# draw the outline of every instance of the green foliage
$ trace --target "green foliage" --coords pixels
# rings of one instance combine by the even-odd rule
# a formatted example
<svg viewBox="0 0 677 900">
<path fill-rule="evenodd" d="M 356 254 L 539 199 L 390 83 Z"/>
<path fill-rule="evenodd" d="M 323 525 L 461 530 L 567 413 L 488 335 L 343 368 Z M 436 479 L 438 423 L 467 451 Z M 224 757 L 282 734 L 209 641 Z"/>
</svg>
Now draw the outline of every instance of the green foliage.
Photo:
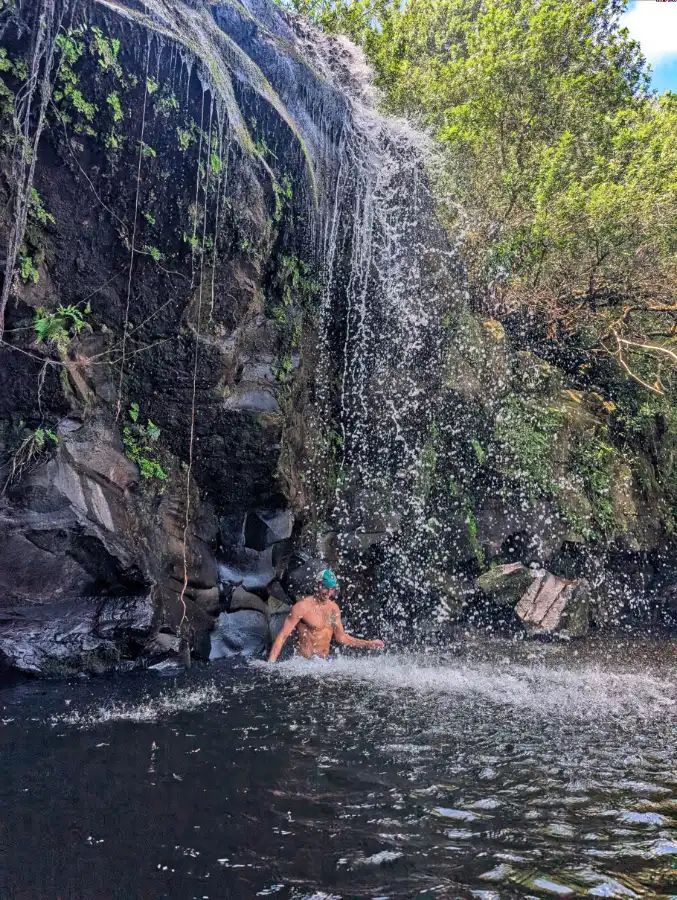
<svg viewBox="0 0 677 900">
<path fill-rule="evenodd" d="M 638 46 L 621 26 L 623 0 L 395 0 L 287 0 L 329 32 L 344 32 L 363 46 L 375 70 L 388 110 L 425 124 L 437 137 L 444 162 L 435 175 L 439 182 L 442 216 L 449 229 L 464 236 L 464 250 L 475 297 L 485 297 L 486 311 L 495 316 L 506 308 L 537 310 L 530 322 L 557 323 L 552 329 L 573 339 L 590 326 L 597 335 L 597 348 L 615 353 L 614 331 L 640 343 L 651 335 L 653 343 L 669 349 L 677 314 L 677 93 L 651 94 L 647 67 Z M 652 386 L 666 357 L 656 351 L 645 355 Z"/>
<path fill-rule="evenodd" d="M 29 256 L 24 256 L 20 261 L 20 272 L 21 278 L 24 284 L 32 282 L 36 285 L 39 281 L 39 273 L 33 259 Z"/>
<path fill-rule="evenodd" d="M 221 173 L 223 165 L 221 158 L 217 151 L 213 150 L 210 155 L 210 168 L 213 175 L 217 176 Z"/>
<path fill-rule="evenodd" d="M 501 451 L 499 458 L 503 472 L 523 486 L 532 499 L 544 496 L 551 496 L 553 492 L 553 452 L 555 441 L 563 425 L 563 415 L 556 410 L 530 406 L 523 398 L 513 394 L 496 417 L 495 432 Z"/>
<path fill-rule="evenodd" d="M 471 441 L 471 445 L 473 450 L 479 466 L 483 466 L 486 459 L 486 452 L 483 448 L 481 444 L 476 438 Z"/>
<path fill-rule="evenodd" d="M 119 96 L 116 92 L 111 92 L 107 98 L 107 102 L 112 112 L 114 122 L 120 122 L 124 117 L 124 115 L 120 101 Z"/>
<path fill-rule="evenodd" d="M 59 439 L 54 431 L 41 425 L 34 430 L 29 431 L 27 435 L 22 438 L 10 454 L 10 464 L 9 473 L 4 486 L 5 491 L 9 485 L 19 480 L 21 476 L 31 470 L 38 461 L 40 456 L 52 445 L 56 445 Z"/>
<path fill-rule="evenodd" d="M 189 245 L 193 253 L 198 253 L 200 250 L 200 244 L 199 240 L 196 235 L 188 235 L 185 231 L 183 234 L 183 241 Z"/>
<path fill-rule="evenodd" d="M 473 552 L 475 556 L 480 569 L 484 569 L 486 565 L 486 557 L 484 549 L 478 538 L 478 528 L 475 513 L 472 504 L 468 503 L 466 507 L 466 522 L 469 541 Z"/>
<path fill-rule="evenodd" d="M 58 35 L 56 39 L 56 47 L 61 56 L 56 90 L 54 92 L 54 100 L 58 103 L 63 102 L 72 114 L 76 115 L 75 129 L 78 133 L 95 134 L 90 124 L 93 120 L 97 110 L 96 105 L 87 101 L 78 86 L 79 80 L 74 68 L 85 53 L 85 43 L 84 36 L 87 31 L 86 26 L 81 26 Z"/>
<path fill-rule="evenodd" d="M 156 80 L 149 76 L 146 81 L 146 87 L 148 94 L 152 96 L 152 95 L 156 93 L 160 86 Z"/>
<path fill-rule="evenodd" d="M 273 184 L 275 204 L 275 208 L 273 216 L 273 222 L 278 223 L 281 219 L 285 206 L 291 202 L 293 195 L 292 184 L 289 176 L 285 174 L 280 181 L 275 180 Z"/>
<path fill-rule="evenodd" d="M 86 323 L 85 317 L 90 311 L 89 305 L 83 311 L 73 305 L 64 306 L 60 305 L 55 312 L 50 312 L 41 307 L 36 310 L 33 325 L 37 344 L 46 343 L 55 347 L 63 355 L 71 341 L 80 334 Z"/>
<path fill-rule="evenodd" d="M 105 71 L 111 71 L 115 73 L 119 79 L 122 77 L 122 70 L 118 61 L 118 56 L 120 48 L 120 42 L 118 38 L 108 39 L 98 27 L 91 27 L 91 42 L 90 49 L 92 53 L 98 57 L 98 64 Z"/>
<path fill-rule="evenodd" d="M 141 152 L 143 157 L 148 158 L 156 158 L 157 154 L 156 150 L 145 142 L 140 142 Z"/>
<path fill-rule="evenodd" d="M 144 245 L 143 251 L 152 257 L 155 262 L 161 262 L 164 258 L 164 256 L 158 248 L 153 246 L 148 245 Z"/>
<path fill-rule="evenodd" d="M 29 215 L 35 219 L 39 223 L 44 226 L 48 224 L 55 224 L 55 217 L 45 210 L 38 192 L 35 188 L 32 188 L 29 209 Z"/>
<path fill-rule="evenodd" d="M 168 118 L 172 112 L 178 112 L 180 105 L 176 95 L 169 93 L 162 96 L 155 104 L 155 112 L 165 118 Z"/>
<path fill-rule="evenodd" d="M 194 123 L 191 123 L 191 129 L 184 129 L 180 127 L 177 127 L 177 133 L 180 151 L 185 153 L 196 140 L 195 129 Z"/>
<path fill-rule="evenodd" d="M 143 216 L 149 224 L 153 226 L 156 224 L 156 220 L 154 216 L 154 215 L 147 211 L 143 211 L 142 214 Z"/>
<path fill-rule="evenodd" d="M 166 481 L 168 476 L 158 460 L 154 446 L 161 435 L 161 431 L 149 418 L 144 426 L 140 421 L 140 412 L 139 403 L 133 402 L 128 411 L 129 423 L 123 427 L 123 440 L 126 456 L 138 465 L 142 477 L 147 480 Z"/>
</svg>

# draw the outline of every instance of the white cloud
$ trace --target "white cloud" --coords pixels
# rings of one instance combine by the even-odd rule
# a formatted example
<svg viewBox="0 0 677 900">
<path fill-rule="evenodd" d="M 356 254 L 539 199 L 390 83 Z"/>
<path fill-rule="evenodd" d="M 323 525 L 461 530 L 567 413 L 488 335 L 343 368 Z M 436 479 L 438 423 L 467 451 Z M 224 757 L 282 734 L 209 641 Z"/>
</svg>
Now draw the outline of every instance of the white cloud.
<svg viewBox="0 0 677 900">
<path fill-rule="evenodd" d="M 647 60 L 654 66 L 673 57 L 677 57 L 677 3 L 660 3 L 653 0 L 638 0 L 622 19 L 622 24 L 629 29 L 631 37 L 638 41 Z"/>
</svg>

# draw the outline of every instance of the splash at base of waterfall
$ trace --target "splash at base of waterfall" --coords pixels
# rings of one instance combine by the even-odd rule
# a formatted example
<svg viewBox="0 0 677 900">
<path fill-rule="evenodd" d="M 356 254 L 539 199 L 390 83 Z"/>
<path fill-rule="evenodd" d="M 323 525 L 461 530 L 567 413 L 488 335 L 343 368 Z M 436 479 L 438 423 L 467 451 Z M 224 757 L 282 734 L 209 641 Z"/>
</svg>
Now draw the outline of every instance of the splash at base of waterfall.
<svg viewBox="0 0 677 900">
<path fill-rule="evenodd" d="M 677 705 L 677 665 L 670 641 L 601 640 L 595 645 L 539 646 L 473 639 L 440 657 L 421 655 L 348 656 L 317 666 L 297 658 L 272 667 L 262 663 L 197 667 L 176 680 L 147 675 L 53 684 L 27 682 L 0 690 L 0 747 L 12 762 L 0 784 L 4 823 L 0 894 L 7 898 L 65 896 L 200 898 L 274 896 L 291 900 L 366 898 L 552 896 L 663 897 L 677 894 Z"/>
</svg>

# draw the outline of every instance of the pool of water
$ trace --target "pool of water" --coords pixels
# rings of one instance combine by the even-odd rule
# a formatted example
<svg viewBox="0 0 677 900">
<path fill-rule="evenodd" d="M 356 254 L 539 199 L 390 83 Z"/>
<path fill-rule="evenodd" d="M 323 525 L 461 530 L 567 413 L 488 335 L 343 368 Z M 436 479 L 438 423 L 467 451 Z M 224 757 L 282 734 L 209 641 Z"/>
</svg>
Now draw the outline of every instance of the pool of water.
<svg viewBox="0 0 677 900">
<path fill-rule="evenodd" d="M 471 640 L 442 655 L 351 657 L 327 663 L 294 660 L 272 667 L 261 663 L 196 667 L 182 677 L 132 676 L 61 683 L 30 682 L 7 684 L 0 690 L 0 897 L 4 900 L 131 900 L 208 898 L 350 898 L 677 897 L 677 657 L 668 641 L 619 640 L 562 647 Z"/>
</svg>

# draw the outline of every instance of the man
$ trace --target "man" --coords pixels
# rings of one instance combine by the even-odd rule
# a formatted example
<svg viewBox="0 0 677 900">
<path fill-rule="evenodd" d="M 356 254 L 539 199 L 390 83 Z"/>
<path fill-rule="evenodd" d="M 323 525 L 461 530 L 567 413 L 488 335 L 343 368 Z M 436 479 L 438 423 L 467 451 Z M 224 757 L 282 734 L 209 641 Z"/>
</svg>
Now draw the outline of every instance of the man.
<svg viewBox="0 0 677 900">
<path fill-rule="evenodd" d="M 268 661 L 275 662 L 289 636 L 298 628 L 300 654 L 307 659 L 318 657 L 324 659 L 328 659 L 332 637 L 340 644 L 347 646 L 376 649 L 383 649 L 384 643 L 380 640 L 363 640 L 355 638 L 345 633 L 341 620 L 340 610 L 334 599 L 336 594 L 337 580 L 333 572 L 328 569 L 319 573 L 315 594 L 304 598 L 293 606 L 271 649 Z"/>
</svg>

